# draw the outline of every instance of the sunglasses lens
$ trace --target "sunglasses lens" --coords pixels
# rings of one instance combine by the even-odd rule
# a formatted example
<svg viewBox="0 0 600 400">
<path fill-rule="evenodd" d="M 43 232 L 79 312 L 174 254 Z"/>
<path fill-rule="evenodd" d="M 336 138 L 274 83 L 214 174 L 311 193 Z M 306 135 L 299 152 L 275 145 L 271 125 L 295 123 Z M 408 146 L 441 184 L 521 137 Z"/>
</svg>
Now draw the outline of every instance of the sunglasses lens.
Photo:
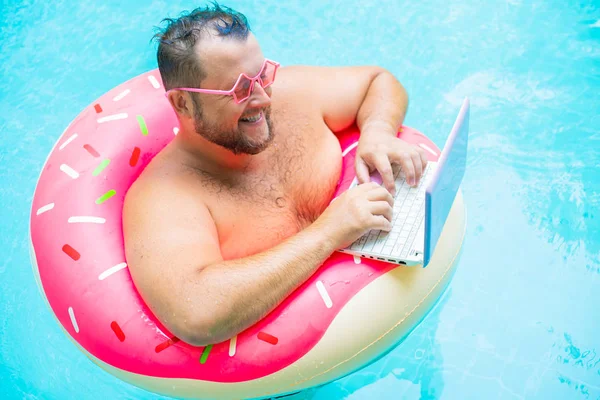
<svg viewBox="0 0 600 400">
<path fill-rule="evenodd" d="M 264 67 L 261 73 L 261 79 L 263 88 L 264 87 L 266 87 L 272 84 L 275 78 L 276 67 L 273 63 L 267 62 Z"/>
<path fill-rule="evenodd" d="M 259 75 L 252 80 L 243 75 L 241 77 L 234 89 L 234 96 L 237 103 L 240 103 L 247 99 L 251 94 L 251 90 L 253 86 L 253 81 L 258 80 L 261 84 L 263 88 L 270 86 L 273 82 L 275 78 L 276 69 L 276 65 L 269 62 L 266 62 L 264 66 Z"/>
<path fill-rule="evenodd" d="M 242 77 L 239 81 L 234 90 L 234 93 L 237 101 L 240 102 L 244 100 L 250 96 L 251 82 L 250 80 L 243 76 Z"/>
</svg>

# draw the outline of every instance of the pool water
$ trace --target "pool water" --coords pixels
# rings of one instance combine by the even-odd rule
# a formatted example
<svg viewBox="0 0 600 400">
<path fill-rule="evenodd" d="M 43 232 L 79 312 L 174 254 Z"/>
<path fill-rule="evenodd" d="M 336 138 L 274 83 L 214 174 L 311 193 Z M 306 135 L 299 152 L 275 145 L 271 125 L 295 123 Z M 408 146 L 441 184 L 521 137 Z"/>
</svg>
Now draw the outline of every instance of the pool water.
<svg viewBox="0 0 600 400">
<path fill-rule="evenodd" d="M 468 212 L 467 234 L 456 274 L 443 301 L 401 345 L 373 365 L 335 382 L 294 396 L 289 399 L 600 399 L 600 28 L 600 1 L 559 1 L 528 0 L 450 1 L 445 0 L 403 1 L 238 1 L 222 2 L 246 14 L 266 56 L 284 64 L 344 65 L 375 64 L 391 70 L 407 88 L 411 102 L 405 123 L 427 134 L 442 147 L 464 97 L 471 98 L 471 129 L 469 155 L 463 190 Z M 86 4 L 78 1 L 3 1 L 0 5 L 0 286 L 0 399 L 154 399 L 155 395 L 122 382 L 95 366 L 65 337 L 45 305 L 35 283 L 29 259 L 28 228 L 30 205 L 39 172 L 56 139 L 81 110 L 115 85 L 155 67 L 155 45 L 149 41 L 160 20 L 200 4 L 186 1 L 105 1 Z"/>
</svg>

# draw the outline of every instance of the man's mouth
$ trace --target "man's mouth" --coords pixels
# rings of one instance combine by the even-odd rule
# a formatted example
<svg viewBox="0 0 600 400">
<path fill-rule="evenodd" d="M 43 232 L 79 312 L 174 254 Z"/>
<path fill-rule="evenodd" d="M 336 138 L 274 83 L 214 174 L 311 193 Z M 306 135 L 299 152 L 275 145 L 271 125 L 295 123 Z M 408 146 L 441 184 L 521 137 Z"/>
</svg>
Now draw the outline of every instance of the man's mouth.
<svg viewBox="0 0 600 400">
<path fill-rule="evenodd" d="M 257 122 L 261 119 L 263 114 L 262 111 L 255 114 L 248 115 L 241 118 L 240 119 L 241 122 L 253 123 Z"/>
</svg>

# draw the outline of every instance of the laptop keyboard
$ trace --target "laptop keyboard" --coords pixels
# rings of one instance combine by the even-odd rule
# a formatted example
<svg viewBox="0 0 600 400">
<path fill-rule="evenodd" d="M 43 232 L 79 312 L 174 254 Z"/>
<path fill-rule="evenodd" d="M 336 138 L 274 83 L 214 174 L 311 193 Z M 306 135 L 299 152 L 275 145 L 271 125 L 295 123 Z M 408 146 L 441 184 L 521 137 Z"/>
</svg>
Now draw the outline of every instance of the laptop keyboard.
<svg viewBox="0 0 600 400">
<path fill-rule="evenodd" d="M 391 257 L 406 258 L 413 247 L 413 244 L 424 221 L 425 203 L 425 194 L 428 182 L 437 167 L 437 162 L 429 162 L 420 181 L 418 186 L 414 188 L 408 185 L 403 172 L 398 172 L 395 177 L 396 193 L 393 210 L 392 229 L 389 233 L 379 230 L 372 230 L 355 241 L 349 248 L 358 252 L 373 253 Z"/>
</svg>

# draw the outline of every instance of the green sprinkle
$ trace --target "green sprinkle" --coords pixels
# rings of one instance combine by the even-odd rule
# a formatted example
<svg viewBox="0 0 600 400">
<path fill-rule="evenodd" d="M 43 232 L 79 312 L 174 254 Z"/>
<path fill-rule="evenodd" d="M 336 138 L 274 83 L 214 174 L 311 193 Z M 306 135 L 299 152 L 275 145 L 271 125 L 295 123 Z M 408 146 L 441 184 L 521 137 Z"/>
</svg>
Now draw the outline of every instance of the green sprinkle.
<svg viewBox="0 0 600 400">
<path fill-rule="evenodd" d="M 93 176 L 97 176 L 109 165 L 110 161 L 110 159 L 104 159 L 100 164 L 93 172 Z"/>
<path fill-rule="evenodd" d="M 116 191 L 114 190 L 110 190 L 97 199 L 95 203 L 97 204 L 101 204 L 112 197 L 116 194 Z"/>
<path fill-rule="evenodd" d="M 201 364 L 205 364 L 206 361 L 213 346 L 214 345 L 209 345 L 205 347 L 201 356 L 200 361 Z"/>
<path fill-rule="evenodd" d="M 148 134 L 148 130 L 144 119 L 143 116 L 139 115 L 137 115 L 137 120 L 139 124 L 141 131 L 144 136 L 147 136 Z"/>
</svg>

